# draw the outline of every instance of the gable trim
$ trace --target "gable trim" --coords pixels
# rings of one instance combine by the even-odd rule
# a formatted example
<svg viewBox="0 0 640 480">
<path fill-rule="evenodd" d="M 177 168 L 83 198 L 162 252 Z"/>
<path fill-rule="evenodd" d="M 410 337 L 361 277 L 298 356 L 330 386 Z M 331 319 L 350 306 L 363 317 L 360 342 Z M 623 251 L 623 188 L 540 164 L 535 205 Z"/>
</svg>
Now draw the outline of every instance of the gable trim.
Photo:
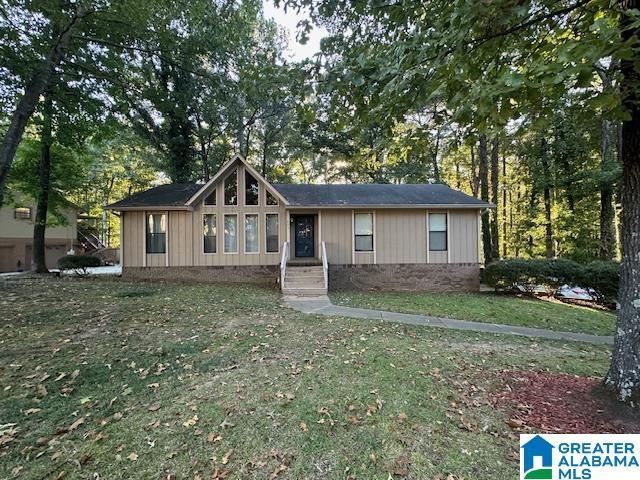
<svg viewBox="0 0 640 480">
<path fill-rule="evenodd" d="M 261 175 L 252 167 L 248 164 L 242 156 L 237 155 L 219 169 L 217 173 L 206 183 L 186 202 L 185 206 L 191 206 L 195 203 L 205 194 L 208 189 L 222 178 L 232 166 L 238 162 L 242 163 L 247 170 L 252 175 L 264 184 L 265 188 L 281 202 L 285 205 L 289 205 L 289 203 L 285 197 L 279 192 Z"/>
</svg>

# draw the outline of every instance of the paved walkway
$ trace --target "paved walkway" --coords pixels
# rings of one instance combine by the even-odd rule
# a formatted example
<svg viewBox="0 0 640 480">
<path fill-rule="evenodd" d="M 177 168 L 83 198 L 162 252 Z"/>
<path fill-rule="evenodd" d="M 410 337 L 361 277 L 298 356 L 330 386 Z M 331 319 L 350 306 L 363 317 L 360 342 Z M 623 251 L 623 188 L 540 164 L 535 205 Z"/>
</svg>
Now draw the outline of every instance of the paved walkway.
<svg viewBox="0 0 640 480">
<path fill-rule="evenodd" d="M 579 333 L 556 331 L 534 328 L 458 320 L 421 315 L 401 313 L 370 309 L 357 308 L 333 305 L 327 295 L 315 297 L 284 296 L 285 303 L 292 308 L 303 313 L 336 316 L 373 319 L 378 319 L 386 321 L 451 329 L 500 334 L 507 334 L 560 340 L 585 342 L 595 344 L 613 344 L 613 336 L 601 336 Z"/>
</svg>

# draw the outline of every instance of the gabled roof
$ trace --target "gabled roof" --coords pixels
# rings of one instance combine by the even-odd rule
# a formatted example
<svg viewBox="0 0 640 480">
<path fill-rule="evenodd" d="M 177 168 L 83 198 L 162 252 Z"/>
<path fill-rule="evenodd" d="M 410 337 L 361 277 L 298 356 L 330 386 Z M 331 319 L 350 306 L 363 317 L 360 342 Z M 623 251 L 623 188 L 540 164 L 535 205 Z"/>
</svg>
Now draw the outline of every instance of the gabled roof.
<svg viewBox="0 0 640 480">
<path fill-rule="evenodd" d="M 186 208 L 186 203 L 192 195 L 202 187 L 202 184 L 192 183 L 177 183 L 175 184 L 167 184 L 158 186 L 146 191 L 140 192 L 105 207 L 112 210 L 118 210 L 131 208 L 148 207 L 156 208 L 157 207 L 181 207 Z"/>
<path fill-rule="evenodd" d="M 324 184 L 320 185 L 312 184 L 274 184 L 273 186 L 287 199 L 292 206 L 325 206 L 329 207 L 348 206 L 451 206 L 481 208 L 486 208 L 492 205 L 441 184 Z"/>
<path fill-rule="evenodd" d="M 242 156 L 236 155 L 235 157 L 222 166 L 214 176 L 206 183 L 200 186 L 200 188 L 186 201 L 186 205 L 190 206 L 197 202 L 201 198 L 210 190 L 210 187 L 218 182 L 220 178 L 227 174 L 227 173 L 236 163 L 242 163 L 249 173 L 257 179 L 263 182 L 266 188 L 271 194 L 275 196 L 286 205 L 288 202 L 278 191 L 274 189 L 272 185 L 250 165 L 245 160 Z"/>
</svg>

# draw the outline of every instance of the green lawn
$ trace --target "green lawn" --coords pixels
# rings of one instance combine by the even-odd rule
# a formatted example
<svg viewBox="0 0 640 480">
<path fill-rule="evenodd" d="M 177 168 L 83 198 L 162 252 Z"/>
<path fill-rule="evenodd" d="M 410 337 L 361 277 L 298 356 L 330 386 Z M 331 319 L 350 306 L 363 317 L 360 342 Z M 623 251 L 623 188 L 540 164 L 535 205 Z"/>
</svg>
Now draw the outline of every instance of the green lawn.
<svg viewBox="0 0 640 480">
<path fill-rule="evenodd" d="M 541 369 L 587 375 L 604 375 L 610 354 L 606 347 L 442 330 L 363 320 L 304 315 L 284 307 L 278 291 L 247 286 L 228 286 L 132 283 L 117 280 L 77 279 L 16 279 L 0 283 L 0 478 L 55 479 L 101 478 L 106 479 L 224 478 L 245 479 L 377 479 L 400 478 L 511 479 L 517 476 L 518 439 L 506 424 L 509 415 L 488 405 L 486 392 L 497 386 L 497 373 L 504 369 Z"/>
<path fill-rule="evenodd" d="M 486 293 L 468 294 L 427 293 L 405 292 L 338 292 L 331 295 L 332 301 L 337 304 L 365 308 L 371 308 L 384 310 L 490 323 L 505 324 L 602 335 L 613 335 L 615 326 L 615 314 L 579 306 L 527 297 L 519 297 Z"/>
</svg>

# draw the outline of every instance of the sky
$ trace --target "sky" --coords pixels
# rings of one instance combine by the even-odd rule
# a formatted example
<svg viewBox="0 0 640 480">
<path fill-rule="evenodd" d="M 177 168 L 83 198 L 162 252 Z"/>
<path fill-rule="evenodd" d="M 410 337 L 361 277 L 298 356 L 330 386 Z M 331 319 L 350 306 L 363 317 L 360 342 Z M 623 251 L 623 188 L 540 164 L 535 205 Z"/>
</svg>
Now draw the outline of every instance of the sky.
<svg viewBox="0 0 640 480">
<path fill-rule="evenodd" d="M 298 14 L 289 8 L 286 13 L 282 7 L 278 8 L 275 7 L 272 0 L 263 0 L 265 17 L 273 19 L 287 30 L 289 41 L 289 50 L 292 59 L 298 61 L 313 57 L 314 54 L 320 51 L 320 40 L 327 35 L 326 30 L 314 26 L 313 30 L 309 33 L 309 39 L 304 46 L 296 41 L 297 23 L 301 20 L 305 18 L 304 14 Z"/>
</svg>

